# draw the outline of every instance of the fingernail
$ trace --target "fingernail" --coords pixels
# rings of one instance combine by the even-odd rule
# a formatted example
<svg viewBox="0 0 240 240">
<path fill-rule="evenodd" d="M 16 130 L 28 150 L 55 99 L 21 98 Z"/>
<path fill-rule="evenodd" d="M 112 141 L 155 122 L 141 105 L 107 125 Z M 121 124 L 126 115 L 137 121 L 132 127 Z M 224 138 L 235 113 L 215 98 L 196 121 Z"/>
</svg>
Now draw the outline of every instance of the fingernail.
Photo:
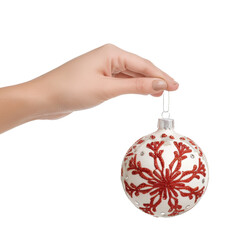
<svg viewBox="0 0 240 240">
<path fill-rule="evenodd" d="M 153 80 L 152 85 L 153 90 L 160 91 L 158 90 L 163 90 L 167 89 L 167 83 L 163 80 L 158 80 L 160 79 L 156 80 Z"/>
</svg>

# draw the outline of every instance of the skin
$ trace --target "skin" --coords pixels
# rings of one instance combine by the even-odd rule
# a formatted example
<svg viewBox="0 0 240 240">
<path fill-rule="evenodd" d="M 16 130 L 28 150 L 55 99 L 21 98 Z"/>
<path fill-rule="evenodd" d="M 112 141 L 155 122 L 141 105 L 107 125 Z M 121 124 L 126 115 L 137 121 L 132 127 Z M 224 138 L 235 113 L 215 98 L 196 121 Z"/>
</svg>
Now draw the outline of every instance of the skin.
<svg viewBox="0 0 240 240">
<path fill-rule="evenodd" d="M 65 116 L 75 111 L 90 108 L 98 105 L 114 97 L 124 94 L 141 94 L 145 95 L 150 94 L 156 97 L 161 96 L 164 90 L 173 91 L 178 88 L 178 83 L 172 78 L 154 65 L 148 60 L 131 53 L 123 50 L 111 44 L 107 44 L 84 54 L 64 64 L 49 72 L 30 81 L 9 87 L 0 88 L 0 133 L 4 132 L 17 126 L 36 119 L 57 119 Z"/>
</svg>

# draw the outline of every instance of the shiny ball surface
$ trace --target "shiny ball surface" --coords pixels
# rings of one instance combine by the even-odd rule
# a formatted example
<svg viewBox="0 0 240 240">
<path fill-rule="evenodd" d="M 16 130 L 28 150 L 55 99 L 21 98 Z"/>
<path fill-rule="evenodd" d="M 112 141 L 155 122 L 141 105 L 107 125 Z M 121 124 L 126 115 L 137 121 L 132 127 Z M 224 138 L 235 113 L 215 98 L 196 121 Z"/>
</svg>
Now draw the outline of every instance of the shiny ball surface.
<svg viewBox="0 0 240 240">
<path fill-rule="evenodd" d="M 126 194 L 132 203 L 138 208 L 144 212 L 157 217 L 167 217 L 179 215 L 193 208 L 202 196 L 206 190 L 209 176 L 208 171 L 207 160 L 200 147 L 193 141 L 189 138 L 181 135 L 170 129 L 160 129 L 153 133 L 141 138 L 132 145 L 127 152 L 122 163 L 121 174 L 121 180 Z"/>
</svg>

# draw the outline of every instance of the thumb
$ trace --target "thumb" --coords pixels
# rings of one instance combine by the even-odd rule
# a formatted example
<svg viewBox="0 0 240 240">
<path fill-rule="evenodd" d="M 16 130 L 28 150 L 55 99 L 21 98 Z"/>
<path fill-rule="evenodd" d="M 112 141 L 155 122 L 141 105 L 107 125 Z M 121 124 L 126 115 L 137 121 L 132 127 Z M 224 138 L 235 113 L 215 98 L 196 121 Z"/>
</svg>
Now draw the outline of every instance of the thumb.
<svg viewBox="0 0 240 240">
<path fill-rule="evenodd" d="M 109 90 L 111 91 L 111 95 L 116 96 L 124 94 L 132 94 L 130 93 L 137 94 L 145 94 L 143 95 L 150 94 L 157 94 L 157 93 L 167 89 L 168 87 L 167 83 L 163 79 L 157 78 L 140 77 L 136 78 L 112 78 L 111 81 L 111 87 Z"/>
</svg>

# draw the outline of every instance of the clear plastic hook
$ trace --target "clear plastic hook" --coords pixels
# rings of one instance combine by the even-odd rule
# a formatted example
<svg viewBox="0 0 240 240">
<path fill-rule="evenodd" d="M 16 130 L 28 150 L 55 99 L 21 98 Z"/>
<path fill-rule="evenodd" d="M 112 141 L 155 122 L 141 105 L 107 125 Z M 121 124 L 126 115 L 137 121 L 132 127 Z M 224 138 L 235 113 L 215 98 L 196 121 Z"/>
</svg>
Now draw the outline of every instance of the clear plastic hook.
<svg viewBox="0 0 240 240">
<path fill-rule="evenodd" d="M 170 114 L 169 110 L 170 100 L 169 91 L 164 91 L 163 96 L 163 110 L 162 115 L 161 113 L 162 118 L 166 119 L 170 118 Z"/>
<path fill-rule="evenodd" d="M 168 112 L 162 112 L 161 117 L 162 115 L 162 118 L 166 119 L 170 118 L 170 113 Z"/>
</svg>

